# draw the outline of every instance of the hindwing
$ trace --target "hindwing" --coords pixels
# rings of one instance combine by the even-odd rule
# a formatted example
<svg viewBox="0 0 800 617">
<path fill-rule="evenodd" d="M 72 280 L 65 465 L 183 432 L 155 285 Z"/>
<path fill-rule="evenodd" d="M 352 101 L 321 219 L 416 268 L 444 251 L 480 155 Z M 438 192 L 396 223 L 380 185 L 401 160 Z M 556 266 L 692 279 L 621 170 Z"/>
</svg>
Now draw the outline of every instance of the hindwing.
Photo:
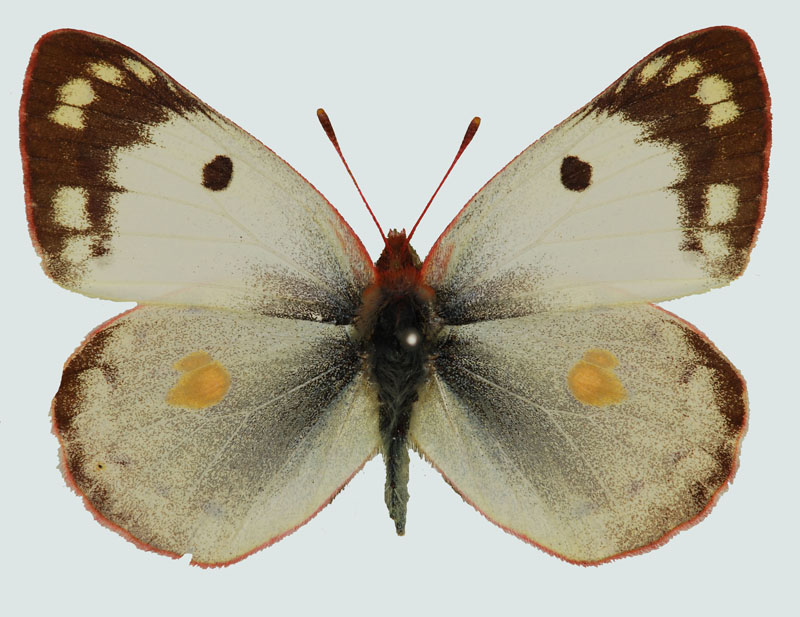
<svg viewBox="0 0 800 617">
<path fill-rule="evenodd" d="M 235 313 L 226 310 L 144 306 L 116 318 L 92 334 L 67 364 L 53 407 L 55 430 L 61 442 L 65 470 L 71 483 L 105 523 L 121 531 L 142 547 L 178 556 L 191 552 L 194 563 L 223 566 L 277 540 L 303 524 L 322 508 L 378 449 L 376 390 L 362 372 L 362 362 L 344 326 Z"/>
</svg>

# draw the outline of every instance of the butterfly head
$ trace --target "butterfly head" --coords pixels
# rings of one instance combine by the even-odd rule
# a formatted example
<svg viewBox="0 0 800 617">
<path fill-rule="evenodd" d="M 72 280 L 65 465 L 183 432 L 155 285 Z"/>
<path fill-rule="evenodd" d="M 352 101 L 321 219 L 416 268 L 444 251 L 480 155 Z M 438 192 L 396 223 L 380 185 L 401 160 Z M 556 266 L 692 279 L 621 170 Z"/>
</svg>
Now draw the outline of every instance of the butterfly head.
<svg viewBox="0 0 800 617">
<path fill-rule="evenodd" d="M 376 263 L 377 270 L 382 277 L 390 273 L 395 273 L 406 272 L 415 276 L 415 278 L 421 267 L 421 262 L 418 256 L 408 242 L 405 230 L 397 230 L 393 229 L 388 232 L 384 249 Z"/>
</svg>

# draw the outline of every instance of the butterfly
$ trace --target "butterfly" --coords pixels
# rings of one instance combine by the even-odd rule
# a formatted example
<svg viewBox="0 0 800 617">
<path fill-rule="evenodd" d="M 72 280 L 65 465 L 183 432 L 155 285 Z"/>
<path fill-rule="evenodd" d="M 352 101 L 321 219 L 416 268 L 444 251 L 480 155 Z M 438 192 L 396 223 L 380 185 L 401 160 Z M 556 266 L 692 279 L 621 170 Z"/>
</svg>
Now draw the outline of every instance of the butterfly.
<svg viewBox="0 0 800 617">
<path fill-rule="evenodd" d="M 767 86 L 755 47 L 743 30 L 718 26 L 679 37 L 644 58 L 601 94 L 516 157 L 465 205 L 422 262 L 403 231 L 391 230 L 374 265 L 355 233 L 332 206 L 288 164 L 136 52 L 112 40 L 72 29 L 49 32 L 36 43 L 27 72 L 20 111 L 21 141 L 29 230 L 45 271 L 59 285 L 87 296 L 140 303 L 94 330 L 67 362 L 51 410 L 65 477 L 99 520 L 143 548 L 213 566 L 230 564 L 288 535 L 326 506 L 368 460 L 381 453 L 386 469 L 385 500 L 397 533 L 404 534 L 409 494 L 409 448 L 428 460 L 469 504 L 503 529 L 572 563 L 595 564 L 653 548 L 706 515 L 734 475 L 747 414 L 746 385 L 735 368 L 695 326 L 650 303 L 723 287 L 744 271 L 764 212 L 771 123 Z"/>
</svg>

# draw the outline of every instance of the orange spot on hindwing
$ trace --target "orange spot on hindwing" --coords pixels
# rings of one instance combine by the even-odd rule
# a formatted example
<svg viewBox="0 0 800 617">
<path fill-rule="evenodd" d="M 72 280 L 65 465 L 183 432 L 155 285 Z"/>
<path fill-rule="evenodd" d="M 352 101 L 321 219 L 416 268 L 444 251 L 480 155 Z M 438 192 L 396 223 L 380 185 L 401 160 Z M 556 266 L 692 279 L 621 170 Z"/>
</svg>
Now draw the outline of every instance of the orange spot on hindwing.
<svg viewBox="0 0 800 617">
<path fill-rule="evenodd" d="M 224 398 L 230 387 L 230 375 L 223 365 L 213 360 L 210 355 L 203 351 L 198 351 L 186 355 L 173 365 L 174 369 L 183 373 L 176 384 L 169 392 L 166 399 L 168 404 L 175 406 L 193 409 L 202 409 L 216 404 Z"/>
<path fill-rule="evenodd" d="M 577 362 L 570 370 L 567 375 L 567 383 L 570 391 L 575 398 L 585 404 L 600 407 L 621 402 L 627 397 L 627 392 L 614 371 L 619 362 L 611 352 L 601 349 L 592 349 L 585 352 L 582 359 Z"/>
</svg>

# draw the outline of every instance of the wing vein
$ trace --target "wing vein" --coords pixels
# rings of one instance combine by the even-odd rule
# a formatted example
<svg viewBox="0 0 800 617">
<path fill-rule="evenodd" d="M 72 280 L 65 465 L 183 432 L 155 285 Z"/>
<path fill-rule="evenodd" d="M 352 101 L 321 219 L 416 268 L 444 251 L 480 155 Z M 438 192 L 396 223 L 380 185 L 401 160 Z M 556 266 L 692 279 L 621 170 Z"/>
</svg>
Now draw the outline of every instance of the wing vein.
<svg viewBox="0 0 800 617">
<path fill-rule="evenodd" d="M 505 393 L 528 405 L 533 409 L 543 411 L 556 431 L 563 437 L 569 446 L 580 459 L 583 463 L 588 472 L 602 491 L 605 496 L 608 505 L 612 510 L 617 511 L 615 501 L 605 484 L 594 470 L 594 468 L 585 457 L 582 451 L 575 443 L 571 437 L 563 428 L 548 409 L 538 404 L 532 400 L 479 375 L 462 366 L 457 366 L 461 371 L 484 383 Z"/>
<path fill-rule="evenodd" d="M 433 377 L 437 387 L 437 393 L 439 398 L 446 418 L 452 429 L 456 434 L 458 438 L 464 446 L 466 452 L 469 452 L 469 443 L 463 434 L 458 428 L 453 417 L 453 413 L 450 409 L 445 398 L 444 394 L 442 381 L 439 375 L 434 371 Z M 515 482 L 510 482 L 506 484 L 511 490 L 517 505 L 516 508 L 519 512 L 524 510 L 523 500 L 521 500 L 517 486 Z M 499 442 L 499 450 L 511 469 L 516 468 L 511 458 L 505 449 L 505 445 Z M 477 439 L 474 441 L 486 460 L 490 460 L 483 443 Z M 481 492 L 482 501 L 485 503 L 491 503 L 491 499 L 487 499 L 486 495 Z M 536 489 L 531 485 L 530 490 L 536 495 Z M 468 458 L 468 464 L 471 463 L 472 458 Z M 476 491 L 481 489 L 476 486 Z"/>
</svg>

